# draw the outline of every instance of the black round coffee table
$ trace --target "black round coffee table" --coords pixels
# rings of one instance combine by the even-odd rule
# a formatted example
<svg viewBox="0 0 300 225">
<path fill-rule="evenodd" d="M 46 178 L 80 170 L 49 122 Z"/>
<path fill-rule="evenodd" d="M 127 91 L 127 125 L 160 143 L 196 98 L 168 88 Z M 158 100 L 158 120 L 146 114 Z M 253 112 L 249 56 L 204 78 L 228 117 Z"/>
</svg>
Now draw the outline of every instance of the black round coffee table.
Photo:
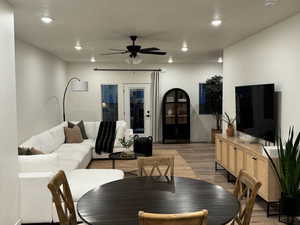
<svg viewBox="0 0 300 225">
<path fill-rule="evenodd" d="M 231 220 L 238 212 L 240 206 L 238 201 L 235 197 L 220 186 L 212 184 L 199 180 L 187 178 L 176 177 L 171 181 L 164 178 L 153 177 L 134 177 L 112 182 L 99 187 L 90 191 L 80 198 L 77 205 L 77 210 L 79 215 L 85 223 L 95 225 L 138 225 L 138 211 L 142 210 L 146 212 L 157 213 L 181 213 L 192 212 L 204 209 L 207 209 L 209 213 L 208 218 L 208 225 L 220 225 L 225 224 Z"/>
</svg>

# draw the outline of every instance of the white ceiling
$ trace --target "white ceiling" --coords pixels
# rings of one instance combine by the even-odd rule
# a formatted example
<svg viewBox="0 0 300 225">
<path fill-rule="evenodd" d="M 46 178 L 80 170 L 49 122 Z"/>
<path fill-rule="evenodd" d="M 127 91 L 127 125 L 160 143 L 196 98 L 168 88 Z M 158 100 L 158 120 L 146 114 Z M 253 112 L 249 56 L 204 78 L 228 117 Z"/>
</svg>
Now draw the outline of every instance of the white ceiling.
<svg viewBox="0 0 300 225">
<path fill-rule="evenodd" d="M 123 48 L 130 43 L 128 36 L 134 34 L 140 36 L 138 43 L 145 47 L 158 47 L 162 50 L 167 51 L 169 55 L 173 56 L 175 62 L 182 63 L 195 63 L 211 61 L 215 61 L 221 53 L 221 49 L 263 29 L 300 11 L 300 0 L 282 0 L 276 5 L 270 8 L 264 6 L 264 0 L 139 0 L 8 0 L 15 8 L 16 37 L 46 50 L 66 61 L 87 62 L 94 53 L 98 62 L 123 63 L 126 56 L 101 56 L 100 53 L 106 52 L 110 48 Z M 166 63 L 169 56 L 144 56 L 144 63 Z M 216 16 L 223 20 L 222 27 L 216 28 L 211 26 L 210 22 Z M 44 15 L 48 15 L 56 20 L 51 24 L 43 24 L 39 18 Z M 180 51 L 183 41 L 187 42 L 190 50 L 186 54 Z M 74 45 L 79 40 L 84 48 L 80 53 L 74 49 Z"/>
</svg>

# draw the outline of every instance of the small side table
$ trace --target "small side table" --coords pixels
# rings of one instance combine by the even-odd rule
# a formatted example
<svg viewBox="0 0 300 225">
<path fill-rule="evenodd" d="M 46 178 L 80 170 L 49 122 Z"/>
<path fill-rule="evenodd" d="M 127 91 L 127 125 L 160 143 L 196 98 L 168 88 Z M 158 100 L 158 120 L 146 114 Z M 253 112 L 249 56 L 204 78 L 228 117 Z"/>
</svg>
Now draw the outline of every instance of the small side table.
<svg viewBox="0 0 300 225">
<path fill-rule="evenodd" d="M 112 169 L 116 169 L 116 162 L 114 161 L 119 160 L 135 160 L 137 159 L 137 155 L 138 154 L 134 153 L 133 157 L 127 157 L 129 158 L 123 157 L 121 156 L 122 152 L 115 152 L 117 153 L 112 153 L 109 155 L 109 159 L 113 160 L 112 161 Z M 125 174 L 128 174 L 132 175 L 137 176 L 136 171 L 137 170 L 132 170 L 134 171 L 125 171 Z"/>
</svg>

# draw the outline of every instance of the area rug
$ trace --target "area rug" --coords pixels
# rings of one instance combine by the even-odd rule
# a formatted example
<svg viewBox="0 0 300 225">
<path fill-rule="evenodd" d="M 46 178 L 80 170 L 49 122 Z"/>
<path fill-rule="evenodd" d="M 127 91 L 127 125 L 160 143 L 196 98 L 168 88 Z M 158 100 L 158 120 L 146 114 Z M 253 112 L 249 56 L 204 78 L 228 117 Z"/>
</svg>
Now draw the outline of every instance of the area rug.
<svg viewBox="0 0 300 225">
<path fill-rule="evenodd" d="M 169 156 L 173 155 L 175 159 L 175 162 L 174 175 L 179 177 L 183 177 L 196 178 L 196 175 L 193 170 L 183 158 L 176 150 L 154 150 L 153 152 L 153 156 Z M 124 171 L 133 171 L 137 169 L 137 160 L 116 160 L 116 169 L 120 169 Z M 89 166 L 90 169 L 104 169 L 102 168 L 111 169 L 112 167 L 112 160 L 93 160 Z"/>
</svg>

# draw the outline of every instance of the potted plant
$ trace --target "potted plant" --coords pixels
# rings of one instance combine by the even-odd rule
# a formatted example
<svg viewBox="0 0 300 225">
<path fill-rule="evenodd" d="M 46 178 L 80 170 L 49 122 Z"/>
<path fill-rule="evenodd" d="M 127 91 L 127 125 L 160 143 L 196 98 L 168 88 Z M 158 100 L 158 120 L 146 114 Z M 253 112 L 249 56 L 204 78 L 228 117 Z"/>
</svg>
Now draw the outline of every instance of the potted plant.
<svg viewBox="0 0 300 225">
<path fill-rule="evenodd" d="M 288 221 L 281 221 L 291 225 L 295 216 L 300 216 L 300 192 L 299 188 L 300 182 L 300 152 L 299 148 L 300 134 L 299 132 L 294 142 L 294 128 L 290 128 L 288 137 L 287 141 L 283 144 L 282 138 L 278 138 L 276 145 L 277 145 L 278 161 L 274 161 L 270 156 L 270 155 L 264 147 L 264 150 L 270 161 L 274 169 L 279 180 L 282 192 L 281 196 L 280 205 L 280 218 L 285 215 Z"/>
<path fill-rule="evenodd" d="M 234 118 L 230 118 L 230 117 L 225 111 L 225 115 L 223 116 L 223 120 L 227 125 L 226 133 L 228 137 L 233 137 L 234 135 L 234 123 L 236 119 Z"/>
<path fill-rule="evenodd" d="M 221 76 L 215 75 L 206 81 L 206 96 L 208 108 L 210 113 L 214 115 L 216 120 L 216 129 L 212 129 L 212 142 L 214 143 L 215 132 L 216 133 L 221 133 L 222 110 L 222 100 L 223 86 L 222 81 L 223 77 Z"/>
</svg>

